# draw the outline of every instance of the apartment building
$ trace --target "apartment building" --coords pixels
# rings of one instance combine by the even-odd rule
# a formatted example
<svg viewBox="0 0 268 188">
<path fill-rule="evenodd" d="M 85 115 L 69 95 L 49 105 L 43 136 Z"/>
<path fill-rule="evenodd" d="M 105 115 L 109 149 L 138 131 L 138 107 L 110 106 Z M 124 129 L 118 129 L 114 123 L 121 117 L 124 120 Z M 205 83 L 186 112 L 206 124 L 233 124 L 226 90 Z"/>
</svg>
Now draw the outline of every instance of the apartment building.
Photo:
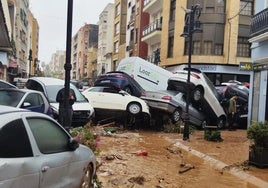
<svg viewBox="0 0 268 188">
<path fill-rule="evenodd" d="M 149 14 L 145 12 L 141 11 L 143 10 L 143 2 L 142 0 L 138 1 L 134 0 L 128 0 L 127 12 L 126 33 L 126 57 L 137 56 L 138 56 L 144 59 L 147 59 L 148 53 L 148 46 L 146 42 L 141 41 L 142 35 L 142 30 L 139 28 L 142 28 L 149 24 Z"/>
<path fill-rule="evenodd" d="M 201 7 L 201 14 L 199 18 L 201 25 L 202 32 L 193 33 L 193 45 L 191 59 L 191 64 L 193 68 L 197 68 L 203 71 L 216 85 L 229 80 L 238 80 L 244 82 L 249 82 L 250 72 L 245 68 L 251 63 L 251 53 L 249 39 L 251 16 L 253 15 L 254 5 L 254 0 L 219 0 L 215 1 L 205 0 L 200 1 L 192 0 L 171 0 L 166 2 L 163 5 L 162 18 L 161 51 L 160 55 L 161 59 L 160 65 L 172 71 L 185 67 L 189 61 L 188 55 L 189 53 L 189 38 L 180 36 L 182 35 L 185 23 L 185 9 L 191 10 L 192 7 L 199 3 Z M 156 0 L 149 0 L 151 5 L 151 6 L 157 2 Z M 146 5 L 143 9 L 146 10 Z"/>
<path fill-rule="evenodd" d="M 26 38 L 30 39 L 28 41 L 28 51 L 32 54 L 29 54 L 27 63 L 30 64 L 27 66 L 28 71 L 27 71 L 29 75 L 33 75 L 37 76 L 39 74 L 40 68 L 38 57 L 39 45 L 39 27 L 38 23 L 36 19 L 30 11 L 28 9 L 28 24 L 29 22 L 28 31 L 28 37 Z"/>
<path fill-rule="evenodd" d="M 166 36 L 164 36 L 162 30 L 163 8 L 170 5 L 170 1 L 158 0 L 144 0 L 143 3 L 144 3 L 143 12 L 148 13 L 149 15 L 149 24 L 143 27 L 142 28 L 142 36 L 141 40 L 146 43 L 147 43 L 148 47 L 148 55 L 146 59 L 150 62 L 151 62 L 157 65 L 160 65 L 160 52 L 161 46 L 162 46 L 166 43 L 164 40 L 162 45 L 162 35 L 166 40 Z M 169 15 L 169 13 L 165 11 L 166 15 L 165 16 Z"/>
<path fill-rule="evenodd" d="M 113 58 L 112 70 L 114 70 L 118 64 L 121 59 L 125 58 L 126 44 L 126 25 L 127 11 L 127 7 L 128 1 L 126 0 L 115 0 L 114 5 L 115 3 L 114 22 L 114 30 L 113 35 L 114 33 L 113 40 L 113 55 L 112 60 Z"/>
<path fill-rule="evenodd" d="M 97 48 L 98 42 L 98 25 L 90 24 L 85 24 L 84 26 L 79 29 L 72 39 L 72 51 L 71 62 L 72 66 L 71 79 L 77 80 L 81 80 L 88 77 L 87 68 L 87 58 L 88 48 L 94 47 Z"/>
<path fill-rule="evenodd" d="M 96 70 L 98 71 L 93 74 L 99 75 L 112 70 L 112 61 L 113 45 L 114 17 L 114 5 L 113 3 L 109 3 L 104 9 L 99 16 L 98 27 L 99 25 L 98 40 L 98 49 Z"/>
<path fill-rule="evenodd" d="M 255 14 L 252 19 L 251 26 L 250 36 L 250 40 L 249 40 L 252 44 L 252 68 L 250 84 L 251 82 L 249 101 L 253 101 L 249 105 L 249 124 L 251 120 L 265 122 L 263 121 L 268 121 L 268 94 L 267 96 L 268 84 L 267 80 L 268 76 L 268 56 L 267 52 L 268 48 L 268 0 L 259 0 L 255 2 Z"/>
<path fill-rule="evenodd" d="M 64 67 L 65 61 L 65 55 L 66 55 L 65 51 L 61 50 L 57 50 L 56 52 L 52 54 L 49 64 L 49 69 L 46 71 L 50 71 L 48 72 L 50 73 L 46 72 L 46 74 L 60 79 L 64 79 L 65 77 L 65 71 Z"/>
<path fill-rule="evenodd" d="M 7 70 L 9 66 L 9 53 L 11 53 L 13 49 L 12 48 L 11 40 L 12 36 L 12 32 L 11 21 L 9 11 L 9 6 L 7 2 L 8 1 L 3 1 L 1 0 L 0 3 L 0 31 L 1 35 L 0 40 L 0 79 L 7 80 L 8 80 L 8 72 Z M 14 8 L 14 4 L 13 2 L 13 6 Z"/>
</svg>

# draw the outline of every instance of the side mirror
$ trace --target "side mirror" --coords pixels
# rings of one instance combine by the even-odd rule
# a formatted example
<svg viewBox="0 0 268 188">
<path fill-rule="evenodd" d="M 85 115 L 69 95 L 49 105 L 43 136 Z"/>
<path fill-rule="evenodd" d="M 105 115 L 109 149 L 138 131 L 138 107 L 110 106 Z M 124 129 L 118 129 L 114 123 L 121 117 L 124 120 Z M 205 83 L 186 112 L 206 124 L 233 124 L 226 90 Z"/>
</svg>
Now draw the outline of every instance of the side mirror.
<svg viewBox="0 0 268 188">
<path fill-rule="evenodd" d="M 68 145 L 71 150 L 71 151 L 75 151 L 79 146 L 79 144 L 77 140 L 73 138 L 72 137 L 69 141 Z"/>
<path fill-rule="evenodd" d="M 30 107 L 32 105 L 28 102 L 23 102 L 22 106 L 23 108 Z"/>
</svg>

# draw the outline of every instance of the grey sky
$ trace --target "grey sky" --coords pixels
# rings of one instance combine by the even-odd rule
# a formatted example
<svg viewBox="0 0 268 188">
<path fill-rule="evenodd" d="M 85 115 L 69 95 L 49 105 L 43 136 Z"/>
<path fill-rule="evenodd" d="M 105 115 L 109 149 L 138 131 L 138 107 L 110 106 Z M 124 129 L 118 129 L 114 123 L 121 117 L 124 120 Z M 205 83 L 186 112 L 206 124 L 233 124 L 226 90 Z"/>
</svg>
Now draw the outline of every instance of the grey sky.
<svg viewBox="0 0 268 188">
<path fill-rule="evenodd" d="M 30 9 L 34 16 L 37 20 L 39 25 L 39 61 L 49 63 L 52 54 L 58 50 L 66 50 L 66 39 L 67 17 L 67 8 L 68 0 L 30 0 Z M 99 18 L 99 14 L 101 13 L 108 3 L 114 3 L 114 0 L 73 0 L 73 22 L 72 35 L 74 35 L 78 30 L 81 27 L 86 23 L 93 24 L 97 24 Z"/>
</svg>

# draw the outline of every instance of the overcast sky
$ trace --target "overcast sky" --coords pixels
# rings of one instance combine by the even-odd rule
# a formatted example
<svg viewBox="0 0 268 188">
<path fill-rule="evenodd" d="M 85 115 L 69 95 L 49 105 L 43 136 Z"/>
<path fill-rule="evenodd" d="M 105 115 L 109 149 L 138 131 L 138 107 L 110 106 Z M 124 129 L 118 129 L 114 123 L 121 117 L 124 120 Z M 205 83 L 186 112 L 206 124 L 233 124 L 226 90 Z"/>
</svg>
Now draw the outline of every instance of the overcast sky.
<svg viewBox="0 0 268 188">
<path fill-rule="evenodd" d="M 39 57 L 38 57 L 41 62 L 49 63 L 52 54 L 56 52 L 56 50 L 66 50 L 66 40 L 67 18 L 67 10 L 68 0 L 30 0 L 30 9 L 34 16 L 37 20 L 39 25 Z M 83 26 L 86 23 L 93 24 L 97 24 L 100 14 L 104 9 L 108 3 L 114 3 L 114 0 L 73 0 L 73 19 L 72 36 L 77 32 L 79 28 Z"/>
</svg>

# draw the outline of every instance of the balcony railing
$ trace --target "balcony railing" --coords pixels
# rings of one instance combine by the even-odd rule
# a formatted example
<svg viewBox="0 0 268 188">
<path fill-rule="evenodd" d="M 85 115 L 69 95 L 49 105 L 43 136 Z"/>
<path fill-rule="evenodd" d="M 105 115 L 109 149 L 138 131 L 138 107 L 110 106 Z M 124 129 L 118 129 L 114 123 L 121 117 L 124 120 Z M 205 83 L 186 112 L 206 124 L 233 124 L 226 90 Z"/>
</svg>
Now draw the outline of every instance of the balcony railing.
<svg viewBox="0 0 268 188">
<path fill-rule="evenodd" d="M 253 16 L 251 24 L 251 28 L 250 35 L 251 38 L 262 34 L 266 32 L 268 32 L 268 8 L 267 8 Z"/>
<path fill-rule="evenodd" d="M 157 19 L 153 22 L 147 26 L 145 27 L 144 28 L 142 32 L 142 35 L 143 37 L 157 30 L 161 30 L 162 28 L 162 19 L 160 18 L 161 19 Z"/>
</svg>

